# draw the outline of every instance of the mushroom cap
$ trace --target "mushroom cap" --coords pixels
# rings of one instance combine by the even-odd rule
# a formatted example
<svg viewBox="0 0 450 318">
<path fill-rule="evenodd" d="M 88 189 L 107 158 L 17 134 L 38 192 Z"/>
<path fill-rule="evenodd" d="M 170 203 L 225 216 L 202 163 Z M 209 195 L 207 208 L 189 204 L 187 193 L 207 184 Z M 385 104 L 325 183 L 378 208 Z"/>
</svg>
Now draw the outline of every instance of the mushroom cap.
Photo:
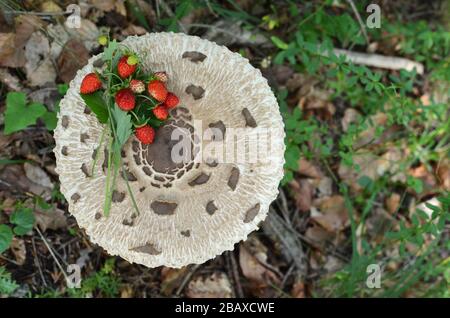
<svg viewBox="0 0 450 318">
<path fill-rule="evenodd" d="M 155 71 L 165 71 L 168 75 L 168 89 L 180 97 L 180 105 L 171 111 L 172 119 L 158 129 L 154 145 L 145 146 L 132 137 L 124 147 L 122 155 L 130 185 L 141 214 L 136 215 L 123 177 L 117 178 L 110 215 L 105 218 L 103 211 L 105 190 L 104 149 L 98 149 L 103 127 L 87 109 L 79 93 L 80 84 L 84 76 L 93 71 L 93 64 L 100 56 L 95 56 L 78 72 L 60 105 L 57 128 L 54 133 L 56 145 L 54 150 L 62 192 L 68 200 L 69 211 L 94 242 L 106 249 L 109 254 L 118 255 L 129 261 L 152 267 L 162 266 L 179 267 L 195 263 L 202 263 L 234 247 L 235 243 L 245 239 L 266 217 L 270 204 L 278 195 L 278 185 L 283 175 L 284 155 L 284 127 L 276 99 L 260 71 L 251 66 L 248 60 L 224 47 L 198 37 L 174 33 L 153 33 L 142 36 L 128 37 L 123 43 L 140 55 L 144 69 Z M 183 163 L 172 162 L 169 153 L 175 143 L 169 139 L 172 131 L 178 127 L 186 128 L 193 146 L 198 144 L 193 120 L 202 120 L 201 134 L 210 126 L 226 133 L 235 128 L 243 128 L 234 142 L 252 143 L 251 138 L 265 129 L 270 131 L 273 146 L 256 162 L 215 162 L 213 157 L 198 163 L 191 159 Z M 90 174 L 96 151 L 100 151 L 94 175 Z M 200 141 L 203 147 L 218 140 Z"/>
</svg>

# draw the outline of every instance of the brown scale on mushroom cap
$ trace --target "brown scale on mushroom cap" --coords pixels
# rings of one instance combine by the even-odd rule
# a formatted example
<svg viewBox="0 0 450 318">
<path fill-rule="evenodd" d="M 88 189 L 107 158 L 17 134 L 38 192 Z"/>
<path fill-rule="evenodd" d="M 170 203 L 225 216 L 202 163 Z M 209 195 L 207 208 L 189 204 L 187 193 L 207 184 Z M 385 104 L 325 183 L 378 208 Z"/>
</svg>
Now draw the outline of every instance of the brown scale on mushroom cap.
<svg viewBox="0 0 450 318">
<path fill-rule="evenodd" d="M 152 267 L 162 266 L 179 267 L 194 263 L 202 263 L 227 250 L 232 250 L 237 242 L 246 238 L 266 216 L 270 203 L 277 195 L 279 182 L 282 177 L 284 160 L 284 132 L 282 120 L 276 100 L 266 80 L 241 56 L 211 42 L 183 34 L 163 33 L 152 33 L 141 37 L 130 37 L 123 43 L 143 57 L 143 68 L 164 71 L 168 74 L 168 89 L 180 97 L 180 105 L 171 111 L 172 120 L 167 121 L 156 133 L 155 144 L 144 147 L 133 136 L 123 149 L 124 170 L 118 178 L 114 200 L 109 216 L 103 215 L 105 176 L 102 166 L 106 166 L 104 147 L 98 147 L 103 127 L 95 119 L 95 115 L 87 110 L 78 93 L 80 83 L 85 75 L 93 71 L 92 63 L 100 57 L 95 57 L 78 73 L 61 103 L 58 125 L 55 131 L 57 168 L 60 177 L 62 193 L 68 197 L 69 211 L 93 241 L 114 255 L 119 255 L 129 261 Z M 218 153 L 211 154 L 210 160 L 195 162 L 192 153 L 209 144 L 220 142 L 198 138 L 210 124 L 229 135 L 233 128 L 259 127 L 257 129 L 245 129 L 245 134 L 257 133 L 260 129 L 270 128 L 277 141 L 275 148 L 265 155 L 266 163 L 251 164 L 222 161 Z M 191 139 L 188 149 L 193 150 L 183 163 L 172 161 L 171 151 L 176 144 L 169 136 L 183 127 Z M 126 178 L 140 210 L 139 214 L 135 213 L 127 189 Z M 195 120 L 201 120 L 203 131 L 194 132 Z M 93 159 L 98 153 L 98 161 L 91 174 Z"/>
</svg>

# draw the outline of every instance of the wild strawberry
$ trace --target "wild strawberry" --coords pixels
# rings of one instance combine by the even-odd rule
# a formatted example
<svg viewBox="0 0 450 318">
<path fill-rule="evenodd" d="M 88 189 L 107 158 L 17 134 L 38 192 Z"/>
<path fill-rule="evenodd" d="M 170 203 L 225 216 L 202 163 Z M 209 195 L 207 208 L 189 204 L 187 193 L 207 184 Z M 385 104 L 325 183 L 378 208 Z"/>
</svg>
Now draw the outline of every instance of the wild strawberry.
<svg viewBox="0 0 450 318">
<path fill-rule="evenodd" d="M 157 119 L 162 120 L 166 120 L 168 116 L 168 111 L 166 107 L 162 104 L 160 105 L 159 105 L 153 109 L 153 113 Z"/>
<path fill-rule="evenodd" d="M 130 81 L 130 86 L 131 90 L 135 93 L 142 93 L 145 89 L 145 85 L 142 81 L 134 79 Z"/>
<path fill-rule="evenodd" d="M 132 110 L 135 106 L 135 97 L 132 91 L 128 88 L 125 88 L 118 91 L 115 96 L 115 101 L 119 108 L 125 111 L 127 111 Z"/>
<path fill-rule="evenodd" d="M 169 109 L 171 109 L 177 106 L 179 102 L 179 98 L 174 94 L 170 92 L 169 92 L 164 102 L 165 106 Z"/>
<path fill-rule="evenodd" d="M 167 83 L 167 76 L 166 72 L 160 71 L 162 72 L 155 72 L 154 75 L 156 79 L 160 81 L 165 83 L 166 81 Z"/>
<path fill-rule="evenodd" d="M 124 55 L 126 56 L 121 57 L 118 63 L 117 67 L 118 73 L 121 78 L 126 78 L 133 74 L 135 72 L 137 65 L 138 64 L 132 64 L 134 65 L 129 64 L 128 60 L 129 56 Z"/>
<path fill-rule="evenodd" d="M 102 87 L 102 83 L 98 77 L 96 73 L 89 73 L 84 77 L 80 86 L 80 93 L 83 94 L 88 94 L 92 93 L 96 91 Z"/>
<path fill-rule="evenodd" d="M 165 101 L 168 92 L 163 82 L 157 80 L 153 80 L 149 82 L 148 87 L 148 91 L 150 95 L 158 101 L 161 102 Z"/>
<path fill-rule="evenodd" d="M 136 136 L 139 141 L 144 144 L 149 144 L 153 143 L 155 135 L 155 131 L 154 130 L 151 126 L 147 125 L 144 126 L 136 128 L 135 133 Z"/>
</svg>

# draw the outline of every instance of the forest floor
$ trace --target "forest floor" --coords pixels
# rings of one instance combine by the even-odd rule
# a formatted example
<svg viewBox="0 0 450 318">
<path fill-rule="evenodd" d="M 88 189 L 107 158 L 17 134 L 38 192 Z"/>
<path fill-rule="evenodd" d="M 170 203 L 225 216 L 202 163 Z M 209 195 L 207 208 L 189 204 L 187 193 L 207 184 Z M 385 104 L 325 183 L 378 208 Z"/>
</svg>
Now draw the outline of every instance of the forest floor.
<svg viewBox="0 0 450 318">
<path fill-rule="evenodd" d="M 72 1 L 0 0 L 0 179 L 0 297 L 259 297 L 450 297 L 450 195 L 450 124 L 449 113 L 450 71 L 450 1 L 374 1 L 382 13 L 379 28 L 369 1 L 257 1 L 253 0 L 207 1 L 80 0 L 81 29 L 66 28 L 66 9 Z M 160 31 L 184 32 L 217 42 L 242 55 L 265 76 L 277 97 L 286 127 L 286 173 L 263 227 L 230 251 L 204 264 L 175 269 L 165 267 L 150 269 L 109 255 L 100 247 L 92 243 L 67 210 L 67 201 L 60 192 L 55 166 L 53 131 L 59 103 L 76 71 L 86 64 L 89 57 L 101 51 L 97 36 L 107 33 L 119 41 L 129 36 Z M 64 271 L 69 264 L 78 264 L 82 271 L 81 288 L 67 288 Z M 21 92 L 27 101 L 44 105 L 45 110 L 38 115 L 26 111 L 26 102 L 11 98 L 11 92 Z M 404 59 L 386 65 L 380 56 Z M 377 54 L 374 64 L 366 65 L 369 54 Z M 357 52 L 364 54 L 359 60 L 348 60 Z M 337 51 L 332 48 L 345 50 L 346 59 Z M 401 63 L 410 70 L 398 70 Z"/>
</svg>

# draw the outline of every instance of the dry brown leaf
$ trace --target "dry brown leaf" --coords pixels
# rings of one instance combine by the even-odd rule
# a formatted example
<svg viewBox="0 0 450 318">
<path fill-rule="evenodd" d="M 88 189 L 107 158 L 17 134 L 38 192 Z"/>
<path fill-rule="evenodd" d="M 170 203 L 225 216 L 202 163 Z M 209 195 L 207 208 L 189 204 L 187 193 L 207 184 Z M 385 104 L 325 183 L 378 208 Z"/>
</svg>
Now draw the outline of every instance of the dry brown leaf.
<svg viewBox="0 0 450 318">
<path fill-rule="evenodd" d="M 233 297 L 232 287 L 227 275 L 221 272 L 217 272 L 205 277 L 197 277 L 190 281 L 186 289 L 186 296 L 190 298 L 229 298 Z"/>
<path fill-rule="evenodd" d="M 3 182 L 0 185 L 1 190 L 9 191 L 30 192 L 40 196 L 46 200 L 50 198 L 51 190 L 47 187 L 45 187 L 33 182 L 25 176 L 25 173 L 22 165 L 12 165 L 14 164 L 0 167 L 0 178 Z"/>
<path fill-rule="evenodd" d="M 415 178 L 420 179 L 422 180 L 426 188 L 431 189 L 435 187 L 436 187 L 437 183 L 436 177 L 434 175 L 431 171 L 429 171 L 427 167 L 423 164 L 419 165 L 419 166 L 412 168 L 409 169 L 409 174 Z"/>
<path fill-rule="evenodd" d="M 267 264 L 267 248 L 257 239 L 255 235 L 251 235 L 245 242 L 240 245 L 239 252 L 239 262 L 243 275 L 250 281 L 253 294 L 260 297 L 265 297 L 270 296 L 268 291 L 265 288 L 271 284 L 278 285 L 280 281 L 276 273 L 268 267 L 275 268 Z"/>
<path fill-rule="evenodd" d="M 361 115 L 358 111 L 352 108 L 347 108 L 344 113 L 344 115 L 341 121 L 342 127 L 345 132 L 347 131 L 350 125 L 350 124 L 357 123 L 357 122 Z"/>
<path fill-rule="evenodd" d="M 121 286 L 120 294 L 120 298 L 133 298 L 133 289 L 131 285 L 130 284 L 126 284 Z"/>
<path fill-rule="evenodd" d="M 396 213 L 398 209 L 400 204 L 401 196 L 397 193 L 392 193 L 386 200 L 385 202 L 387 210 L 390 214 L 392 214 Z"/>
<path fill-rule="evenodd" d="M 439 183 L 443 188 L 444 190 L 449 191 L 450 191 L 450 160 L 448 160 L 438 164 L 436 171 L 437 178 Z"/>
<path fill-rule="evenodd" d="M 0 66 L 16 68 L 25 66 L 26 61 L 24 47 L 33 32 L 43 25 L 42 21 L 37 17 L 30 15 L 21 15 L 15 18 L 15 33 L 0 33 Z"/>
<path fill-rule="evenodd" d="M 306 297 L 305 292 L 305 286 L 304 282 L 300 281 L 299 281 L 295 283 L 294 284 L 292 288 L 291 295 L 295 298 L 304 298 Z"/>
<path fill-rule="evenodd" d="M 293 193 L 293 195 L 296 205 L 301 212 L 306 212 L 310 210 L 313 195 L 314 189 L 313 185 L 306 179 L 299 179 L 298 181 L 294 179 L 290 183 L 290 189 Z"/>
<path fill-rule="evenodd" d="M 90 1 L 94 7 L 102 11 L 108 12 L 111 11 L 115 9 L 115 1 L 117 0 L 90 0 Z"/>
<path fill-rule="evenodd" d="M 345 201 L 343 197 L 339 195 L 334 195 L 334 196 L 318 199 L 313 202 L 313 206 L 318 209 L 311 209 L 311 219 L 323 227 L 323 228 L 332 233 L 335 233 L 340 231 L 347 227 L 349 222 L 347 210 L 345 206 Z"/>
<path fill-rule="evenodd" d="M 37 31 L 32 34 L 25 47 L 25 56 L 26 58 L 25 69 L 30 86 L 41 86 L 47 83 L 54 83 L 56 78 L 56 72 L 53 63 L 50 58 L 50 46 L 49 41 L 42 31 Z"/>
<path fill-rule="evenodd" d="M 304 158 L 300 158 L 298 162 L 298 168 L 297 172 L 301 175 L 311 178 L 322 178 L 324 175 L 322 171 L 317 166 L 305 159 Z"/>
<path fill-rule="evenodd" d="M 70 39 L 64 46 L 58 59 L 59 76 L 65 83 L 69 83 L 75 76 L 77 71 L 87 64 L 88 60 L 90 56 L 89 51 L 85 47 L 81 41 L 74 39 Z"/>
<path fill-rule="evenodd" d="M 353 156 L 353 162 L 360 167 L 360 171 L 356 171 L 353 167 L 348 167 L 342 162 L 339 164 L 338 173 L 341 179 L 343 179 L 355 191 L 361 191 L 362 188 L 357 181 L 363 176 L 367 176 L 373 180 L 376 180 L 388 172 L 392 175 L 392 181 L 406 182 L 406 176 L 399 168 L 399 163 L 404 156 L 401 150 L 397 148 L 390 148 L 387 152 L 380 156 L 376 156 L 375 154 L 368 152 L 364 150 L 356 152 Z"/>
<path fill-rule="evenodd" d="M 333 239 L 334 235 L 315 223 L 313 223 L 311 227 L 308 227 L 305 233 L 305 237 L 308 239 L 309 243 L 316 247 L 316 248 L 323 249 L 325 246 L 326 242 L 330 241 Z"/>
<path fill-rule="evenodd" d="M 55 230 L 62 228 L 66 228 L 68 226 L 66 217 L 63 210 L 61 210 L 55 207 L 55 208 L 47 210 L 40 210 L 38 209 L 34 211 L 35 221 L 36 219 L 36 225 L 40 228 L 43 233 L 48 229 Z"/>
<path fill-rule="evenodd" d="M 61 12 L 62 10 L 60 6 L 54 2 L 52 1 L 46 1 L 41 4 L 41 11 L 46 12 Z"/>
<path fill-rule="evenodd" d="M 25 175 L 26 175 L 28 179 L 37 184 L 47 188 L 49 189 L 53 189 L 53 184 L 45 171 L 41 168 L 35 165 L 25 162 L 23 168 L 24 166 Z"/>
<path fill-rule="evenodd" d="M 16 237 L 14 237 L 11 243 L 10 248 L 10 249 L 13 254 L 16 261 L 19 266 L 21 266 L 25 263 L 26 259 L 26 248 L 24 240 Z"/>
<path fill-rule="evenodd" d="M 166 296 L 173 294 L 173 291 L 177 289 L 184 278 L 187 272 L 188 267 L 184 267 L 177 269 L 175 268 L 163 267 L 161 271 L 161 293 Z"/>
<path fill-rule="evenodd" d="M 146 32 L 148 31 L 144 28 L 143 27 L 132 24 L 129 25 L 129 26 L 122 31 L 122 33 L 124 36 L 141 35 L 148 33 Z"/>
<path fill-rule="evenodd" d="M 97 40 L 101 33 L 97 27 L 96 24 L 86 19 L 81 19 L 80 24 L 80 28 L 66 28 L 66 30 L 72 38 L 75 38 L 83 42 L 83 45 L 87 48 L 88 52 L 100 46 Z"/>
</svg>

